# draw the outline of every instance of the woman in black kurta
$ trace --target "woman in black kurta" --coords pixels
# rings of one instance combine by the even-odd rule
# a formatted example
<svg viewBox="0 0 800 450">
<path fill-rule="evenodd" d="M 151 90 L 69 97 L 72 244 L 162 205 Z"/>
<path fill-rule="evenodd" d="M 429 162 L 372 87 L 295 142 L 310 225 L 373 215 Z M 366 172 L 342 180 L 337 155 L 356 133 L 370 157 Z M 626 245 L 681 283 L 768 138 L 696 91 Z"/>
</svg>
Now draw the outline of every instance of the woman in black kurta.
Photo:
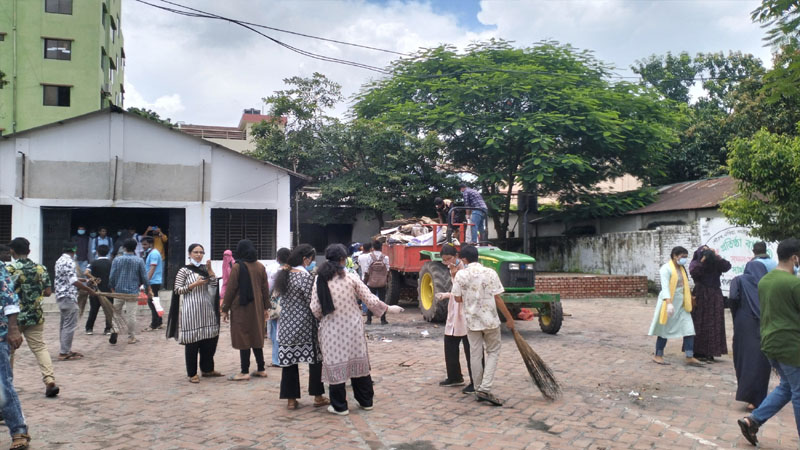
<svg viewBox="0 0 800 450">
<path fill-rule="evenodd" d="M 760 319 L 760 306 L 758 294 L 758 283 L 762 277 L 768 273 L 768 269 L 763 260 L 755 259 L 746 264 L 743 275 L 733 278 L 730 288 L 731 311 L 733 316 L 733 359 L 737 380 L 736 400 L 748 403 L 747 409 L 754 409 L 759 406 L 767 395 L 771 371 L 770 363 L 761 350 Z"/>
<path fill-rule="evenodd" d="M 727 354 L 724 313 L 724 300 L 721 288 L 721 274 L 730 270 L 731 264 L 726 260 L 704 245 L 696 250 L 689 271 L 695 283 L 695 303 L 691 313 L 695 329 L 694 353 L 696 358 L 702 361 L 713 362 L 715 357 Z"/>
</svg>

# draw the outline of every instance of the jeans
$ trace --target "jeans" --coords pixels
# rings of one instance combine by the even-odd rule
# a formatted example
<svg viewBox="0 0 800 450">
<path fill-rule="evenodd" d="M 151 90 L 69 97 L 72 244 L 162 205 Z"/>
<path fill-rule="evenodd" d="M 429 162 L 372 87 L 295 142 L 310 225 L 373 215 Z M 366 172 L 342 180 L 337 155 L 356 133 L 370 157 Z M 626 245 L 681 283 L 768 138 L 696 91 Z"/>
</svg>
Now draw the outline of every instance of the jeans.
<svg viewBox="0 0 800 450">
<path fill-rule="evenodd" d="M 161 316 L 159 316 L 154 304 L 152 298 L 148 296 L 148 306 L 150 310 L 151 314 L 151 322 L 150 327 L 153 329 L 157 329 L 162 325 L 163 321 Z M 159 292 L 161 288 L 161 284 L 157 284 L 153 283 L 151 286 L 154 296 L 159 296 Z"/>
<path fill-rule="evenodd" d="M 492 387 L 494 377 L 498 362 L 501 345 L 501 331 L 499 327 L 496 328 L 476 331 L 468 330 L 468 336 L 471 355 L 471 365 L 473 384 L 476 391 L 483 392 L 490 392 Z M 484 346 L 486 351 L 485 366 L 482 362 L 484 358 Z"/>
<path fill-rule="evenodd" d="M 798 436 L 800 436 L 800 367 L 792 366 L 774 360 L 770 360 L 770 364 L 778 372 L 780 379 L 780 383 L 766 398 L 757 409 L 752 412 L 751 418 L 760 425 L 762 425 L 779 411 L 790 401 L 792 402 Z"/>
<path fill-rule="evenodd" d="M 2 395 L 2 414 L 11 436 L 19 434 L 27 434 L 28 430 L 16 390 L 13 385 L 13 373 L 10 361 L 10 347 L 4 337 L 0 343 L 0 392 Z"/>
<path fill-rule="evenodd" d="M 76 264 L 80 270 L 81 277 L 83 277 L 89 264 L 89 261 L 75 261 Z"/>
<path fill-rule="evenodd" d="M 278 366 L 280 365 L 279 357 L 278 328 L 278 320 L 268 319 L 268 333 L 269 337 L 272 342 L 272 352 L 271 361 L 273 365 Z"/>
<path fill-rule="evenodd" d="M 694 336 L 683 336 L 683 347 L 687 358 L 692 358 L 694 354 L 693 348 L 694 344 Z M 665 347 L 667 343 L 667 338 L 657 337 L 656 345 L 655 356 L 663 356 Z"/>
<path fill-rule="evenodd" d="M 20 330 L 23 335 L 28 346 L 35 356 L 38 363 L 44 384 L 55 382 L 53 364 L 44 339 L 44 323 L 41 324 L 28 326 L 21 326 Z M 11 364 L 13 369 L 15 350 L 11 349 Z"/>
<path fill-rule="evenodd" d="M 74 334 L 78 326 L 79 309 L 77 303 L 71 298 L 56 299 L 61 313 L 60 322 L 60 332 L 59 336 L 60 342 L 60 355 L 68 355 L 71 351 Z"/>
<path fill-rule="evenodd" d="M 485 216 L 483 211 L 472 210 L 471 215 L 471 223 L 474 224 L 471 228 L 471 243 L 478 243 L 478 234 L 480 230 L 481 238 L 485 239 L 484 235 L 484 222 Z"/>
</svg>

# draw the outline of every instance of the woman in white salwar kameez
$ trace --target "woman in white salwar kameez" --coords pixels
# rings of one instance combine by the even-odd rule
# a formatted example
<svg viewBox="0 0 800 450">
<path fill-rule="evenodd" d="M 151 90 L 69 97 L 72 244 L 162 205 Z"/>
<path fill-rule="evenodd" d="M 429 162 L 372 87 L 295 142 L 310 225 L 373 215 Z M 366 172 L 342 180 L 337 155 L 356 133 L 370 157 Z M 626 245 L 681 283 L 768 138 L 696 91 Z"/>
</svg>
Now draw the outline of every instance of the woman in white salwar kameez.
<svg viewBox="0 0 800 450">
<path fill-rule="evenodd" d="M 347 273 L 345 269 L 347 256 L 347 249 L 339 243 L 328 246 L 325 252 L 326 261 L 318 267 L 316 280 L 313 287 L 310 307 L 313 314 L 320 322 L 319 337 L 322 359 L 322 381 L 329 384 L 330 404 L 327 411 L 340 415 L 347 415 L 349 411 L 346 399 L 345 382 L 350 379 L 356 401 L 362 409 L 371 410 L 373 406 L 373 390 L 367 346 L 359 299 L 378 317 L 386 312 L 393 313 L 403 312 L 403 308 L 396 305 L 390 306 L 379 300 L 359 278 L 357 274 Z"/>
<path fill-rule="evenodd" d="M 685 361 L 688 366 L 703 366 L 693 355 L 693 347 L 695 331 L 691 315 L 692 306 L 691 301 L 691 292 L 685 266 L 688 261 L 688 251 L 683 247 L 678 246 L 672 249 L 670 261 L 663 265 L 660 270 L 661 288 L 649 332 L 649 336 L 657 336 L 655 353 L 652 362 L 663 365 L 668 365 L 663 356 L 665 347 L 668 339 L 683 338 L 683 346 L 686 357 Z"/>
</svg>

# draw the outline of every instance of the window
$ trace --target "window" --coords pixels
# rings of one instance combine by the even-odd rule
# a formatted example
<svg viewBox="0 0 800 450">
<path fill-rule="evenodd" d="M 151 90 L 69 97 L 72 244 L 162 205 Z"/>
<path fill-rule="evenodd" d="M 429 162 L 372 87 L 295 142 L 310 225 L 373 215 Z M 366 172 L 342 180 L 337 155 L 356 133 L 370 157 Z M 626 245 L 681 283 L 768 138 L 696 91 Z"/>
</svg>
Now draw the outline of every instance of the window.
<svg viewBox="0 0 800 450">
<path fill-rule="evenodd" d="M 67 14 L 72 15 L 72 0 L 45 0 L 45 11 L 48 13 Z"/>
<path fill-rule="evenodd" d="M 70 107 L 70 94 L 71 86 L 43 85 L 43 104 L 46 106 L 51 106 Z"/>
<path fill-rule="evenodd" d="M 5 37 L 6 33 L 0 33 L 0 41 L 4 41 L 5 39 Z"/>
<path fill-rule="evenodd" d="M 45 38 L 44 41 L 44 59 L 71 60 L 71 41 Z"/>
<path fill-rule="evenodd" d="M 238 241 L 242 239 L 250 239 L 254 244 L 258 253 L 258 259 L 274 259 L 276 254 L 276 242 L 277 212 L 272 210 L 225 209 L 211 209 L 211 259 L 221 260 L 226 249 L 235 250 Z"/>
<path fill-rule="evenodd" d="M 12 206 L 8 205 L 0 205 L 0 242 L 9 242 L 12 236 L 11 233 Z"/>
</svg>

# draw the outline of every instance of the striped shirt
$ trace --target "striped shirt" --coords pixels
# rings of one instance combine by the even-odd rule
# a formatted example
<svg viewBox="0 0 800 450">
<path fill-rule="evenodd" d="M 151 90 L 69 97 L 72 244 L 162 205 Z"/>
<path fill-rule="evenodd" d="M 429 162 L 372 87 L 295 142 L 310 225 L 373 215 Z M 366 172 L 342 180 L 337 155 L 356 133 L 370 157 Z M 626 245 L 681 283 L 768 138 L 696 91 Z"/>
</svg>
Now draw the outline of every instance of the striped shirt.
<svg viewBox="0 0 800 450">
<path fill-rule="evenodd" d="M 189 285 L 199 280 L 199 275 L 184 266 L 178 272 L 175 279 L 174 288 L 175 293 L 182 296 L 179 311 L 178 342 L 182 344 L 192 343 L 219 336 L 219 326 L 218 317 L 215 311 L 214 299 L 217 285 L 216 277 L 210 277 L 207 285 L 198 286 L 190 290 Z"/>
<path fill-rule="evenodd" d="M 143 285 L 146 289 L 149 285 L 144 261 L 140 258 L 131 253 L 126 253 L 121 256 L 116 257 L 112 263 L 109 281 L 110 286 L 116 293 L 137 294 L 139 291 L 139 286 Z"/>
</svg>

